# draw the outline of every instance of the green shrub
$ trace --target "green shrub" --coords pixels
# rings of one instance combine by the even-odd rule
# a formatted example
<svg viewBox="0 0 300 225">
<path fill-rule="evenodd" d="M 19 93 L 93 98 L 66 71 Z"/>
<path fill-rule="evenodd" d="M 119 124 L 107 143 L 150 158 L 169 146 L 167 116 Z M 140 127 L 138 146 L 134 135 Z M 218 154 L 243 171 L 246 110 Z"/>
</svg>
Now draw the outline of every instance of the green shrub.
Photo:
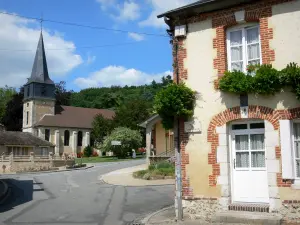
<svg viewBox="0 0 300 225">
<path fill-rule="evenodd" d="M 85 147 L 84 150 L 84 156 L 87 157 L 88 157 L 92 156 L 93 152 L 93 150 L 91 146 L 89 145 Z"/>
<path fill-rule="evenodd" d="M 192 90 L 182 83 L 178 84 L 172 83 L 165 88 L 158 92 L 155 98 L 154 103 L 154 107 L 155 111 L 159 114 L 162 119 L 162 124 L 165 129 L 169 129 L 173 128 L 174 124 L 174 118 L 181 118 L 186 119 L 192 116 L 194 110 L 196 97 L 196 93 Z"/>
</svg>

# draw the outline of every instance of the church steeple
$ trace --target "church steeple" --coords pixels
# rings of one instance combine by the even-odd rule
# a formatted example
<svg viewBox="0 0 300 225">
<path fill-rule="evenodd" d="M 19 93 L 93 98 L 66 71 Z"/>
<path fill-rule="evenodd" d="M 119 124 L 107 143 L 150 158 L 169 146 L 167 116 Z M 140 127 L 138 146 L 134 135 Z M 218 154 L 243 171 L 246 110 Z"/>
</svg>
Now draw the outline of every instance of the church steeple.
<svg viewBox="0 0 300 225">
<path fill-rule="evenodd" d="M 49 78 L 47 63 L 45 51 L 43 37 L 42 32 L 41 32 L 36 52 L 33 66 L 30 78 L 28 78 L 28 82 L 25 84 L 24 89 L 24 101 L 26 101 L 32 99 L 44 99 L 55 100 L 54 92 L 55 90 L 55 86 L 53 81 Z"/>
<path fill-rule="evenodd" d="M 33 66 L 31 76 L 28 81 L 28 83 L 34 82 L 50 84 L 54 84 L 54 83 L 49 77 L 47 65 L 47 63 L 45 51 L 43 37 L 43 36 L 41 31 L 40 37 L 37 48 Z"/>
</svg>

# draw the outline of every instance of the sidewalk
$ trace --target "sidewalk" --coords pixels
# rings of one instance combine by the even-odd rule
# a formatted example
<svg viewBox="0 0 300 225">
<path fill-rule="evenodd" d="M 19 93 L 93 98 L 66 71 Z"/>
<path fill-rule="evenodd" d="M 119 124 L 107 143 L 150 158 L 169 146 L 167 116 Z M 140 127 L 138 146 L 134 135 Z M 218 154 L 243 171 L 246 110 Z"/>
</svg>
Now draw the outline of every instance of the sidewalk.
<svg viewBox="0 0 300 225">
<path fill-rule="evenodd" d="M 146 164 L 133 167 L 126 168 L 114 171 L 106 174 L 98 178 L 101 180 L 105 182 L 106 183 L 114 185 L 131 186 L 146 186 L 165 185 L 171 185 L 175 184 L 175 180 L 174 179 L 156 180 L 149 180 L 137 179 L 132 176 L 133 172 L 147 169 L 147 165 Z"/>
</svg>

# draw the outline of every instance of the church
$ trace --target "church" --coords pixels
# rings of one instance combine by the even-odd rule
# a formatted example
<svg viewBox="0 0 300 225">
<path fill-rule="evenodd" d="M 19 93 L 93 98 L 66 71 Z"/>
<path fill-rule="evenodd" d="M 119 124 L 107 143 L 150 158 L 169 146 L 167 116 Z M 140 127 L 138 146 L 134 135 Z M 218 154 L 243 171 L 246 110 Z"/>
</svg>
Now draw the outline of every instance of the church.
<svg viewBox="0 0 300 225">
<path fill-rule="evenodd" d="M 104 118 L 113 119 L 115 114 L 114 111 L 106 109 L 97 109 L 76 107 L 59 105 L 55 105 L 55 85 L 49 76 L 43 38 L 42 32 L 41 32 L 37 48 L 31 75 L 24 87 L 23 116 L 23 123 L 22 132 L 28 132 L 51 143 L 55 146 L 55 150 L 54 154 L 58 156 L 63 154 L 67 154 L 76 157 L 78 153 L 82 151 L 86 146 L 90 145 L 90 140 L 92 125 L 95 116 L 101 114 Z"/>
</svg>

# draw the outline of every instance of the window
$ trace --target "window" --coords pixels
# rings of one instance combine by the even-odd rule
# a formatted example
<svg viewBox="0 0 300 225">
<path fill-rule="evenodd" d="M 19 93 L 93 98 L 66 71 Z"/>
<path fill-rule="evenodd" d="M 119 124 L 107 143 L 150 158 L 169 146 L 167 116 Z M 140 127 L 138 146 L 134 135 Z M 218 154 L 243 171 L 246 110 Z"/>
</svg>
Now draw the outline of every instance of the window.
<svg viewBox="0 0 300 225">
<path fill-rule="evenodd" d="M 81 130 L 80 132 L 79 130 L 78 134 L 77 143 L 78 146 L 82 146 L 83 135 Z"/>
<path fill-rule="evenodd" d="M 47 147 L 42 147 L 41 150 L 41 155 L 44 156 L 48 156 L 49 155 L 49 151 Z"/>
<path fill-rule="evenodd" d="M 28 125 L 29 121 L 29 112 L 27 110 L 26 115 L 26 125 Z"/>
<path fill-rule="evenodd" d="M 46 141 L 50 141 L 50 129 L 45 129 L 45 139 Z"/>
<path fill-rule="evenodd" d="M 30 86 L 28 86 L 27 91 L 27 97 L 31 96 L 30 95 Z"/>
<path fill-rule="evenodd" d="M 232 71 L 235 70 L 239 71 L 246 72 L 247 65 L 261 64 L 261 50 L 260 41 L 259 26 L 255 26 L 245 27 L 234 29 L 229 29 L 227 33 L 227 46 L 228 66 L 228 70 Z"/>
<path fill-rule="evenodd" d="M 64 146 L 69 146 L 70 132 L 67 130 L 65 130 L 64 135 Z"/>
<path fill-rule="evenodd" d="M 12 154 L 16 156 L 29 155 L 29 148 L 27 147 L 16 147 L 11 146 L 7 147 L 6 155 L 7 154 L 14 153 Z"/>
<path fill-rule="evenodd" d="M 294 155 L 295 165 L 296 177 L 299 178 L 300 178 L 300 123 L 295 123 L 293 124 L 294 140 Z"/>
</svg>

